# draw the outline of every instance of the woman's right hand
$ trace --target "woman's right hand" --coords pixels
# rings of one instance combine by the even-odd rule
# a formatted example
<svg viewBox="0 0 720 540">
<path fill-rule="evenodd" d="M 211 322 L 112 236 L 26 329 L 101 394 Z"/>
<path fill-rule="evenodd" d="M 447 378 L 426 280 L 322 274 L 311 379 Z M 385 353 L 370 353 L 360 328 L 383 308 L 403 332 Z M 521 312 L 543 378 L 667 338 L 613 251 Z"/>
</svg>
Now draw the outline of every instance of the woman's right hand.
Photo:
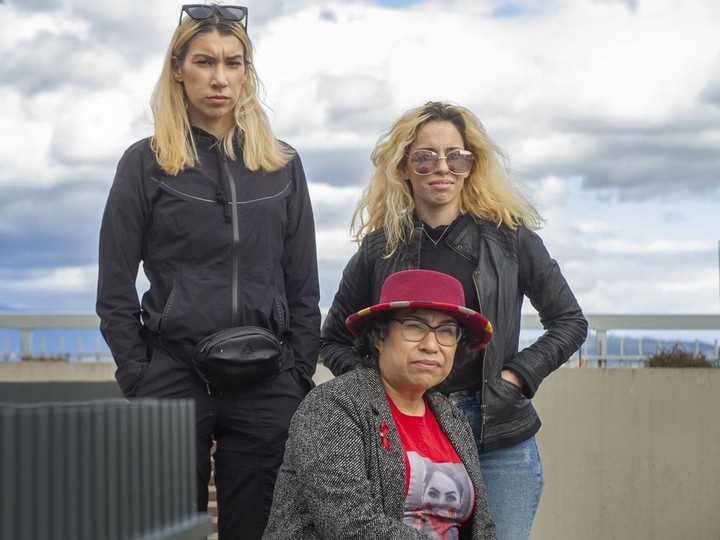
<svg viewBox="0 0 720 540">
<path fill-rule="evenodd" d="M 137 386 L 149 364 L 148 362 L 140 362 L 130 361 L 118 365 L 115 373 L 115 377 L 122 392 L 125 397 L 134 397 Z"/>
</svg>

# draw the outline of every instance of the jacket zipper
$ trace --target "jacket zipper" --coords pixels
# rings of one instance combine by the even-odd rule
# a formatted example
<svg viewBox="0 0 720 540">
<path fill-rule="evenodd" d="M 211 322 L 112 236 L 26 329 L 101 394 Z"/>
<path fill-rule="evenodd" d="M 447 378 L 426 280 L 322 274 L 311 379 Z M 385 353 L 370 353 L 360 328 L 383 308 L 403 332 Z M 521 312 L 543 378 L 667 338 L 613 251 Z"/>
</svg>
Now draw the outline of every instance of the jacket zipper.
<svg viewBox="0 0 720 540">
<path fill-rule="evenodd" d="M 486 348 L 483 353 L 484 356 L 482 370 L 482 384 L 481 401 L 480 406 L 481 412 L 480 443 L 482 444 L 484 440 L 484 434 L 486 422 L 486 412 L 487 406 L 485 401 L 487 392 L 486 393 L 487 372 L 488 352 Z M 473 282 L 475 286 L 478 302 L 479 312 L 482 313 L 482 303 L 480 294 L 479 277 L 480 271 L 476 268 L 473 272 Z"/>
<path fill-rule="evenodd" d="M 238 293 L 239 285 L 238 281 L 239 267 L 239 226 L 237 198 L 236 188 L 232 174 L 228 165 L 226 156 L 220 150 L 220 155 L 229 186 L 230 190 L 231 220 L 233 238 L 232 249 L 232 276 L 231 280 L 232 286 L 232 303 L 231 324 L 232 328 L 238 326 L 238 315 L 239 311 L 238 302 Z"/>
<path fill-rule="evenodd" d="M 482 390 L 481 394 L 482 400 L 480 404 L 481 414 L 480 437 L 480 444 L 482 444 L 484 440 L 484 435 L 486 423 L 486 409 L 487 411 L 486 397 L 487 373 L 486 369 L 488 358 L 488 352 L 486 348 L 483 353 L 484 355 L 484 364 L 482 370 Z M 479 270 L 476 267 L 473 273 L 473 282 L 475 286 L 478 303 L 479 312 L 482 313 L 482 302 L 480 292 L 479 280 L 480 274 Z M 468 260 L 472 260 L 468 255 L 464 253 L 462 249 L 458 249 L 458 246 L 450 245 L 451 249 Z"/>
</svg>

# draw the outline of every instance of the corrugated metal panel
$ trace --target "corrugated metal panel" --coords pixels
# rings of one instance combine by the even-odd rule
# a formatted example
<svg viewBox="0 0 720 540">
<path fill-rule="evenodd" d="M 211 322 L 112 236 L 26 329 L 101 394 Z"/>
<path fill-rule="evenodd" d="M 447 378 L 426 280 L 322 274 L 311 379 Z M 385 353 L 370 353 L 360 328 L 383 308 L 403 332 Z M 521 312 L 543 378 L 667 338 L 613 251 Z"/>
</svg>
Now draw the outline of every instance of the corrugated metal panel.
<svg viewBox="0 0 720 540">
<path fill-rule="evenodd" d="M 195 540 L 206 537 L 210 532 L 210 517 L 196 512 L 195 416 L 194 403 L 190 400 L 164 400 L 142 399 L 24 405 L 0 405 L 0 538 L 32 540 L 91 540 L 162 539 Z"/>
</svg>

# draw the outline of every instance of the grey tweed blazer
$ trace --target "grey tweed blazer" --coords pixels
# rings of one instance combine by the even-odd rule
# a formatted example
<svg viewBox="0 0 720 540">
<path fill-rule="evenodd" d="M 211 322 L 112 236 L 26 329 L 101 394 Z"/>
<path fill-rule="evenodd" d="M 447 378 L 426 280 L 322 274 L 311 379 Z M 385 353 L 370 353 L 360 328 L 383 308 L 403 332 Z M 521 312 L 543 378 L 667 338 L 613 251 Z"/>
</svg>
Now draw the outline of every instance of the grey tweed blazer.
<svg viewBox="0 0 720 540">
<path fill-rule="evenodd" d="M 404 539 L 428 540 L 423 533 L 404 524 L 402 520 L 405 495 L 405 474 L 404 453 L 378 371 L 371 368 L 359 368 L 322 384 L 312 390 L 301 404 L 292 421 L 283 462 L 275 488 L 272 509 L 263 540 L 300 540 Z M 445 397 L 434 391 L 428 391 L 426 396 L 440 426 L 449 439 L 465 466 L 474 487 L 476 500 L 473 516 L 461 529 L 461 539 L 495 539 L 495 528 L 488 508 L 486 492 L 482 482 L 476 447 L 469 427 L 463 417 Z M 390 451 L 383 446 L 380 431 L 382 422 L 387 423 Z"/>
</svg>

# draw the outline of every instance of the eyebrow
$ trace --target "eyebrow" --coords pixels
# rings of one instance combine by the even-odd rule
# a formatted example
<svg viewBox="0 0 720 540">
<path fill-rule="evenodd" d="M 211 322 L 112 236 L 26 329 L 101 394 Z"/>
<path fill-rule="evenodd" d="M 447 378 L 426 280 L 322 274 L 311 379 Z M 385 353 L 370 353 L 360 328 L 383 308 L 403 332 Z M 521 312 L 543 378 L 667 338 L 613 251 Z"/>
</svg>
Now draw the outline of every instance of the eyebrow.
<svg viewBox="0 0 720 540">
<path fill-rule="evenodd" d="M 429 150 L 437 153 L 437 149 L 434 147 L 427 146 L 423 146 L 421 147 L 415 148 L 415 149 L 411 151 L 425 150 Z M 463 150 L 465 149 L 461 146 L 451 146 L 445 149 L 447 150 L 445 151 Z"/>
<path fill-rule="evenodd" d="M 408 314 L 407 316 L 402 318 L 412 319 L 417 320 L 429 325 L 429 321 L 421 316 L 413 314 Z M 438 323 L 439 325 L 458 324 L 456 319 L 452 317 L 442 320 Z"/>
<path fill-rule="evenodd" d="M 205 52 L 197 52 L 193 54 L 192 53 L 191 58 L 206 58 L 215 60 L 218 58 L 214 54 Z M 244 53 L 238 53 L 227 57 L 225 60 L 229 60 L 244 59 Z"/>
</svg>

